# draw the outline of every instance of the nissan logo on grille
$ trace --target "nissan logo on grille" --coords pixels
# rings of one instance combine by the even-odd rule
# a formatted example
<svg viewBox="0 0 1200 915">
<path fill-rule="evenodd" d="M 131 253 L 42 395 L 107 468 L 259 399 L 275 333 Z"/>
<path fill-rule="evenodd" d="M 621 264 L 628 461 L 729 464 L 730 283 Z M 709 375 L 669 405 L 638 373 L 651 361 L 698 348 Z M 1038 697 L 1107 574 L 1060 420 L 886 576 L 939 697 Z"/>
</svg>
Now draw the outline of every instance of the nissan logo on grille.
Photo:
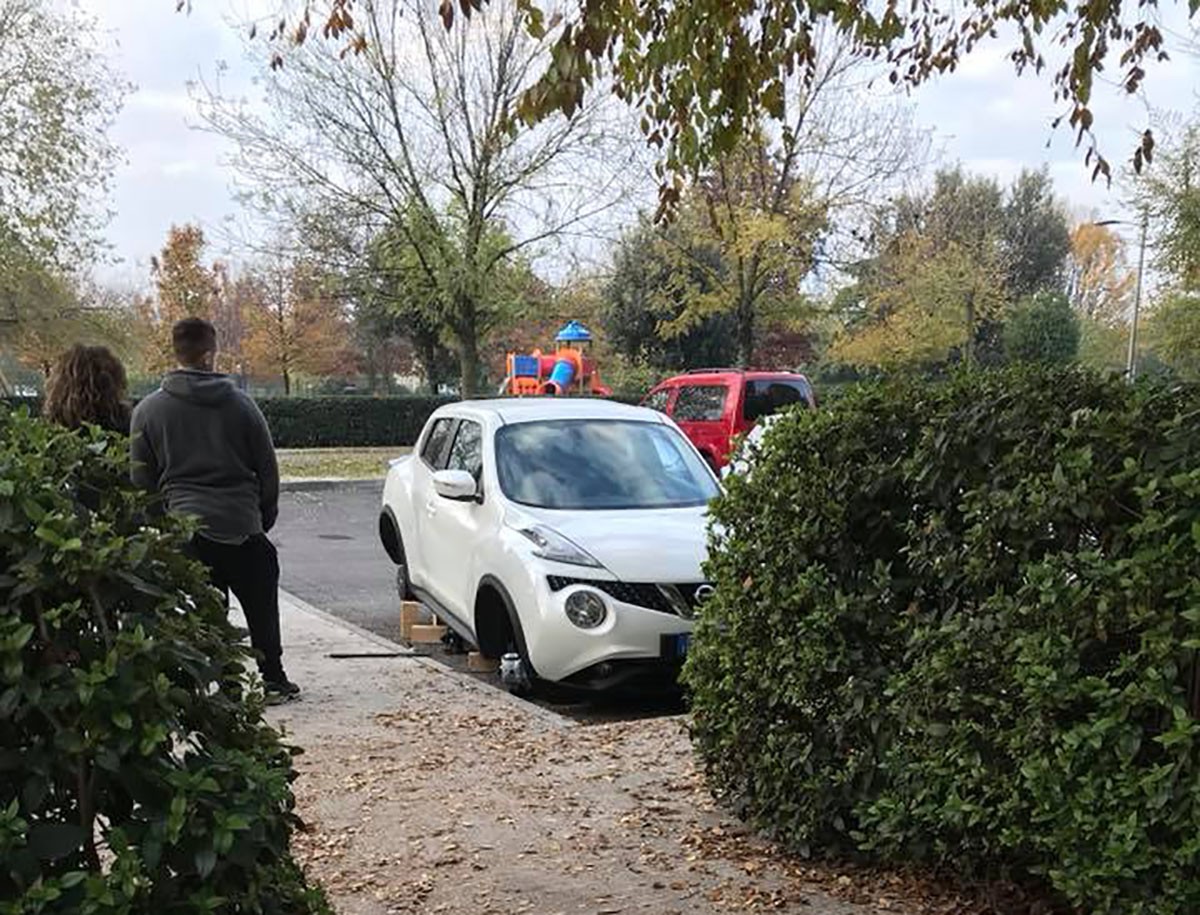
<svg viewBox="0 0 1200 915">
<path fill-rule="evenodd" d="M 703 604 L 715 594 L 715 587 L 710 584 L 701 584 L 695 590 L 693 597 L 694 602 L 698 605 Z"/>
</svg>

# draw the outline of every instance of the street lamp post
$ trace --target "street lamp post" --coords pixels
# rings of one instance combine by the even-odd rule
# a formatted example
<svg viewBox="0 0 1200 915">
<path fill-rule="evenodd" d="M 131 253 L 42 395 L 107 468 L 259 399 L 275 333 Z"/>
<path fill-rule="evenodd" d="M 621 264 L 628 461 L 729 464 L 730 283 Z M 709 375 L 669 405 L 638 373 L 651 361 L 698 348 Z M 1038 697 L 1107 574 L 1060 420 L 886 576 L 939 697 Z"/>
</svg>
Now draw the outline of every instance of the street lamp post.
<svg viewBox="0 0 1200 915">
<path fill-rule="evenodd" d="M 1135 297 L 1127 356 L 1126 375 L 1131 383 L 1137 376 L 1137 340 L 1141 298 L 1143 288 L 1144 266 L 1148 224 L 1148 211 L 1143 207 L 1140 223 L 1140 236 L 1138 265 L 1136 277 Z M 1104 220 L 1092 223 L 1097 226 L 1122 225 L 1135 225 L 1125 220 Z"/>
</svg>

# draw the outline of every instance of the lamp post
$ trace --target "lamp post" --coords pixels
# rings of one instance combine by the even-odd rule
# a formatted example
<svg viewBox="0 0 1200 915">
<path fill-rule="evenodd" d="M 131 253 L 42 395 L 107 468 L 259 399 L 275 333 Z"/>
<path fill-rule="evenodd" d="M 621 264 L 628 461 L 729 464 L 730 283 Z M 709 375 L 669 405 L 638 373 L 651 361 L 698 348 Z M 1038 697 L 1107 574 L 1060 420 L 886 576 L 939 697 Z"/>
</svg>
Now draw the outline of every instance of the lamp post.
<svg viewBox="0 0 1200 915">
<path fill-rule="evenodd" d="M 1131 383 L 1136 377 L 1137 369 L 1137 340 L 1140 306 L 1143 286 L 1144 264 L 1148 224 L 1148 211 L 1143 207 L 1140 222 L 1140 236 L 1138 265 L 1136 277 L 1135 296 L 1127 357 L 1126 376 Z M 1093 222 L 1097 226 L 1124 225 L 1138 225 L 1129 221 L 1116 219 Z"/>
</svg>

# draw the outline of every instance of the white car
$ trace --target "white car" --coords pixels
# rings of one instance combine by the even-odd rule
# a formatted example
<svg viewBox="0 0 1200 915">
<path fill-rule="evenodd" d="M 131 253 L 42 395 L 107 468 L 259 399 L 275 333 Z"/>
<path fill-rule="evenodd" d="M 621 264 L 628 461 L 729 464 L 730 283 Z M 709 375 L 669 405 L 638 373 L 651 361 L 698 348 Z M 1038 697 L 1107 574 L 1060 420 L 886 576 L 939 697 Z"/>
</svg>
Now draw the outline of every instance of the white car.
<svg viewBox="0 0 1200 915">
<path fill-rule="evenodd" d="M 719 492 L 716 476 L 672 421 L 653 410 L 594 399 L 529 398 L 463 402 L 441 408 L 431 416 L 411 456 L 394 461 L 385 480 L 379 536 L 396 567 L 401 597 L 417 597 L 487 658 L 501 658 L 504 681 L 514 689 L 541 679 L 594 690 L 622 686 L 647 675 L 674 674 L 686 651 L 697 605 L 713 592 L 700 570 L 706 557 L 706 505 Z"/>
</svg>

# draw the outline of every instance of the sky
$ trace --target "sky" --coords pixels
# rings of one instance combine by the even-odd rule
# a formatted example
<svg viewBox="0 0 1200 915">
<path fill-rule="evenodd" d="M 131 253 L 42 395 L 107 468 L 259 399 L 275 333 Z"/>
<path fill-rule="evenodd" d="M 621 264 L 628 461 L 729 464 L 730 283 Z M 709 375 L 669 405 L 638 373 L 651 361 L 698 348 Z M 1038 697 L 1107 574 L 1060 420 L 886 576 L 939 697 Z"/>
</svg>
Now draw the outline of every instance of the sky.
<svg viewBox="0 0 1200 915">
<path fill-rule="evenodd" d="M 228 229 L 241 218 L 228 161 L 231 151 L 225 140 L 202 130 L 190 85 L 219 78 L 226 93 L 251 93 L 255 64 L 244 59 L 242 35 L 251 18 L 280 9 L 281 0 L 192 0 L 190 13 L 176 13 L 174 0 L 74 0 L 98 22 L 100 41 L 114 69 L 133 85 L 112 135 L 125 154 L 115 177 L 110 203 L 113 215 L 106 229 L 113 260 L 96 271 L 102 280 L 122 286 L 143 287 L 149 282 L 149 258 L 160 249 L 171 224 L 198 223 L 213 241 L 213 253 L 237 260 Z M 1077 218 L 1128 219 L 1119 186 L 1092 181 L 1069 128 L 1050 128 L 1057 113 L 1048 75 L 1018 78 L 1004 56 L 1006 44 L 1001 42 L 975 50 L 953 74 L 944 75 L 910 93 L 917 122 L 932 131 L 940 163 L 960 162 L 968 171 L 993 175 L 1006 183 L 1024 167 L 1048 167 L 1060 196 Z M 1146 94 L 1131 98 L 1112 85 L 1100 85 L 1093 105 L 1101 148 L 1115 168 L 1130 156 L 1152 108 L 1187 113 L 1195 111 L 1200 83 L 1200 60 L 1179 51 L 1179 37 L 1188 31 L 1183 5 L 1167 1 L 1164 15 L 1172 61 L 1149 66 Z M 1131 241 L 1137 232 L 1121 227 Z"/>
</svg>

